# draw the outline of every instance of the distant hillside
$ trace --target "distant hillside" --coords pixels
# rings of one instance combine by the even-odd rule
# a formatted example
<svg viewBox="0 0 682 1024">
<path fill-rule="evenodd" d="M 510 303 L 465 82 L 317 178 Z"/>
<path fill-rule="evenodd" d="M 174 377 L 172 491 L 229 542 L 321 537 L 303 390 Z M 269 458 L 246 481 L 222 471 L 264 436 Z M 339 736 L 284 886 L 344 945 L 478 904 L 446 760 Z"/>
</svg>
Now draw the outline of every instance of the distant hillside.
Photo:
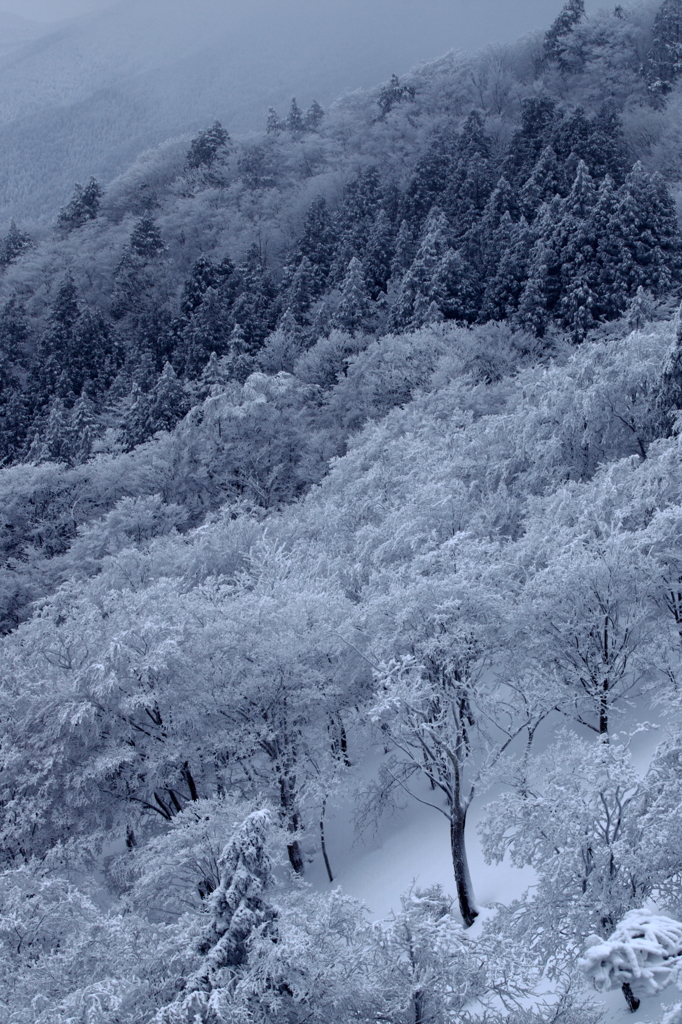
<svg viewBox="0 0 682 1024">
<path fill-rule="evenodd" d="M 314 98 L 325 106 L 345 90 L 367 87 L 446 51 L 519 35 L 551 13 L 545 0 L 534 0 L 523 18 L 499 0 L 477 5 L 476 29 L 462 30 L 474 20 L 449 0 L 376 0 L 371 4 L 350 0 L 322 6 L 314 0 L 303 0 L 294 7 L 271 0 L 255 0 L 247 5 L 207 0 L 197 4 L 182 0 L 129 0 L 89 18 L 60 26 L 21 51 L 0 59 L 0 151 L 6 155 L 0 166 L 0 222 L 55 212 L 75 183 L 93 174 L 105 182 L 121 172 L 140 152 L 172 136 L 195 131 L 217 116 L 233 134 L 263 129 L 268 107 L 286 107 L 294 94 L 306 107 Z"/>
</svg>

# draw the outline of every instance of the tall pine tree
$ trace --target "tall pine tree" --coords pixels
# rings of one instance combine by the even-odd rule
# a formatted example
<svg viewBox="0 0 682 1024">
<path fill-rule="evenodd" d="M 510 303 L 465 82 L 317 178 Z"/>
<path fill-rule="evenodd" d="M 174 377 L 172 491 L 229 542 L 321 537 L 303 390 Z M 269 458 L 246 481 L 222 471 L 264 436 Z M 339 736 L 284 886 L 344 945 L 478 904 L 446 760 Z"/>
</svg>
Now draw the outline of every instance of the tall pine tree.
<svg viewBox="0 0 682 1024">
<path fill-rule="evenodd" d="M 550 63 L 556 63 L 562 71 L 571 71 L 574 67 L 574 57 L 571 51 L 571 37 L 575 28 L 585 16 L 585 9 L 584 0 L 567 0 L 559 15 L 546 34 L 544 41 L 544 56 L 546 61 Z"/>
<path fill-rule="evenodd" d="M 682 0 L 663 0 L 655 17 L 652 36 L 652 47 L 648 57 L 648 72 L 649 86 L 654 93 L 665 94 L 669 92 L 673 84 L 682 72 Z"/>
</svg>

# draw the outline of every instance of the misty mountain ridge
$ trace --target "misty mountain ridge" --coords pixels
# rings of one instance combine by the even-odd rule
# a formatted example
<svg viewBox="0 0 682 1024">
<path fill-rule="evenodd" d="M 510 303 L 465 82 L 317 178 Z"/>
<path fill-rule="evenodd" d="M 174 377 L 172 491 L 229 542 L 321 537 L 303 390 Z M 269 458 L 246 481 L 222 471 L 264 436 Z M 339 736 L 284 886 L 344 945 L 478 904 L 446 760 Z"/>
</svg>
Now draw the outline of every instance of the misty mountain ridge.
<svg viewBox="0 0 682 1024">
<path fill-rule="evenodd" d="M 304 105 L 316 99 L 325 106 L 345 90 L 368 86 L 458 45 L 450 0 L 427 0 L 416 9 L 413 0 L 380 0 L 370 5 L 351 0 L 324 7 L 310 0 L 291 7 L 272 0 L 256 0 L 247 7 L 208 0 L 193 5 L 184 0 L 134 0 L 50 31 L 46 36 L 6 58 L 0 67 L 0 147 L 8 156 L 0 171 L 0 217 L 32 217 L 55 210 L 76 180 L 86 180 L 91 174 L 106 181 L 121 171 L 139 152 L 170 137 L 196 130 L 217 116 L 234 134 L 262 129 L 269 106 L 284 107 L 295 94 Z"/>
</svg>

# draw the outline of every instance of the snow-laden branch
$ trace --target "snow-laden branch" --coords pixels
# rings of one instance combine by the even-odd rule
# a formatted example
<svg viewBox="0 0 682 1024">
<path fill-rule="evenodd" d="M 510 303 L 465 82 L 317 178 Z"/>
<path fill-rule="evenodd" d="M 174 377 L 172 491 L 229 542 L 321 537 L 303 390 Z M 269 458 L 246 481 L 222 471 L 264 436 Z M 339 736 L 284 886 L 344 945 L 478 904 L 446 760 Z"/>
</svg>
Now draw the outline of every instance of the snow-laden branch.
<svg viewBox="0 0 682 1024">
<path fill-rule="evenodd" d="M 582 971 L 590 978 L 598 992 L 629 985 L 636 997 L 658 993 L 670 985 L 680 983 L 682 963 L 682 923 L 663 915 L 653 913 L 645 909 L 635 909 L 626 914 L 608 940 L 599 940 L 590 945 L 579 964 Z"/>
</svg>

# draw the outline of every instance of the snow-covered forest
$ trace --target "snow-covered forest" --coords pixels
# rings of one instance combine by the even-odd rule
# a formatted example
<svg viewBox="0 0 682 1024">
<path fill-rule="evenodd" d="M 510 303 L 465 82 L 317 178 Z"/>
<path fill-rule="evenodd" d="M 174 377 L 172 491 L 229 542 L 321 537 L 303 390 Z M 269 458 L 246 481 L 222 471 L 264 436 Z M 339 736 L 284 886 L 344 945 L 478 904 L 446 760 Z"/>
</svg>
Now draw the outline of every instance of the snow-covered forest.
<svg viewBox="0 0 682 1024">
<path fill-rule="evenodd" d="M 0 241 L 0 1017 L 10 1024 L 582 1024 L 626 1020 L 682 1022 L 682 414 L 682 0 L 648 0 L 586 16 L 582 0 L 569 0 L 546 31 L 469 56 L 450 55 L 331 104 L 263 111 L 262 133 L 240 138 L 219 122 L 150 150 L 115 180 L 78 183 L 52 222 L 14 220 Z M 399 886 L 387 838 L 393 828 L 413 846 L 412 885 Z M 370 848 L 374 856 L 376 908 L 353 895 L 352 873 Z M 418 831 L 431 821 L 447 868 L 434 875 Z M 484 872 L 499 879 L 494 899 L 480 897 Z"/>
</svg>

